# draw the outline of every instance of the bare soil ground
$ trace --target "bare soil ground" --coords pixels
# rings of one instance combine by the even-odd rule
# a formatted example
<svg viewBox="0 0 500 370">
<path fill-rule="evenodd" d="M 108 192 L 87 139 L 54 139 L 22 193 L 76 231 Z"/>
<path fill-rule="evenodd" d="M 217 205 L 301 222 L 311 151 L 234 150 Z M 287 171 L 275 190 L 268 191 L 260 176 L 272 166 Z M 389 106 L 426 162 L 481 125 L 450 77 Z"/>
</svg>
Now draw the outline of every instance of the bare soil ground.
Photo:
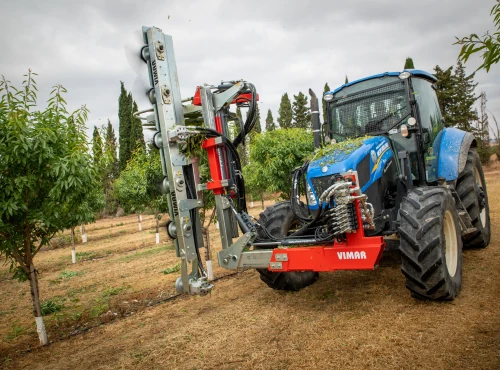
<svg viewBox="0 0 500 370">
<path fill-rule="evenodd" d="M 405 289 L 397 253 L 385 254 L 381 268 L 374 271 L 322 273 L 317 283 L 297 293 L 276 292 L 261 283 L 257 272 L 249 270 L 216 282 L 216 287 L 210 296 L 170 298 L 174 293 L 173 284 L 179 272 L 164 274 L 165 269 L 175 269 L 178 263 L 173 247 L 162 229 L 160 246 L 155 244 L 154 221 L 150 216 L 145 218 L 143 232 L 138 232 L 136 215 L 99 221 L 87 227 L 88 243 L 77 245 L 79 262 L 72 266 L 69 246 L 42 251 L 37 258 L 42 298 L 64 305 L 60 311 L 45 317 L 51 344 L 43 348 L 38 347 L 27 284 L 10 280 L 7 266 L 0 267 L 0 367 L 16 369 L 131 369 L 364 369 L 457 369 L 500 369 L 500 235 L 495 229 L 500 226 L 500 171 L 496 167 L 487 173 L 492 225 L 492 242 L 485 250 L 468 250 L 464 252 L 463 290 L 455 301 L 443 303 L 415 301 Z M 214 249 L 219 250 L 216 229 L 212 226 L 210 235 Z M 215 274 L 221 276 L 231 272 L 217 268 Z M 255 215 L 260 211 L 259 207 L 252 210 Z"/>
</svg>

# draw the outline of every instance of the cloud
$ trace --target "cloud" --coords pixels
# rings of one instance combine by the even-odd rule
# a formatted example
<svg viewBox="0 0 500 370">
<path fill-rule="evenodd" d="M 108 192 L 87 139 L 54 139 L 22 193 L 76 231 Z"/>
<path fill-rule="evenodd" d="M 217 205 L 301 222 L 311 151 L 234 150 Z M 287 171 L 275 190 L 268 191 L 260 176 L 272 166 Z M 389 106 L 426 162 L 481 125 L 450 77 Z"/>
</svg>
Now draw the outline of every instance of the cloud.
<svg viewBox="0 0 500 370">
<path fill-rule="evenodd" d="M 71 109 L 86 103 L 90 110 L 89 127 L 104 124 L 109 117 L 117 130 L 119 82 L 124 81 L 127 88 L 132 89 L 141 109 L 149 104 L 143 95 L 145 88 L 136 74 L 146 74 L 146 66 L 127 62 L 124 45 L 137 45 L 137 34 L 143 25 L 156 26 L 173 36 L 182 96 L 192 96 L 197 85 L 243 78 L 255 84 L 261 97 L 261 118 L 265 119 L 267 109 L 271 109 L 275 120 L 281 95 L 287 91 L 290 95 L 313 88 L 319 96 L 326 81 L 332 89 L 342 84 L 346 74 L 351 81 L 376 73 L 401 70 L 407 56 L 413 57 L 417 68 L 431 71 L 436 64 L 446 67 L 455 63 L 460 47 L 452 45 L 456 36 L 464 36 L 474 32 L 481 33 L 493 27 L 488 13 L 494 2 L 446 1 L 403 2 L 396 0 L 362 1 L 352 0 L 348 2 L 318 0 L 313 2 L 273 1 L 231 2 L 223 0 L 201 1 L 170 0 L 162 3 L 150 1 L 53 1 L 47 2 L 19 1 L 2 4 L 2 21 L 0 25 L 2 58 L 0 73 L 17 82 L 29 67 L 39 73 L 40 99 L 46 99 L 52 85 L 60 82 L 69 90 L 68 101 Z M 495 82 L 500 79 L 500 67 L 496 66 L 489 74 L 480 71 L 476 76 L 479 90 L 487 91 L 489 110 L 500 117 L 500 90 Z M 471 73 L 479 62 L 476 58 L 467 67 Z"/>
</svg>

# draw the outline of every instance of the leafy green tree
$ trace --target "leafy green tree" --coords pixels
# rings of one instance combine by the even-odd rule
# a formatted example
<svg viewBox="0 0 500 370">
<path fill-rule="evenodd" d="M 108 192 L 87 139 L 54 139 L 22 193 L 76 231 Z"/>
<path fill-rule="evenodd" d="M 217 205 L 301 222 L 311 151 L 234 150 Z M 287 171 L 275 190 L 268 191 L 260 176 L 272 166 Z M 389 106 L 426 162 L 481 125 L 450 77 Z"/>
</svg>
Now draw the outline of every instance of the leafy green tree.
<svg viewBox="0 0 500 370">
<path fill-rule="evenodd" d="M 477 119 L 477 113 L 474 108 L 474 104 L 477 99 L 474 93 L 475 88 L 478 84 L 473 82 L 474 74 L 467 76 L 463 64 L 459 61 L 454 71 L 452 66 L 445 70 L 436 65 L 435 70 L 435 75 L 437 79 L 436 88 L 437 95 L 445 123 L 447 127 L 457 127 L 466 131 L 473 131 L 473 124 Z"/>
<path fill-rule="evenodd" d="M 116 180 L 114 188 L 116 197 L 125 210 L 141 214 L 148 208 L 152 209 L 155 215 L 157 234 L 159 231 L 159 223 L 162 213 L 168 211 L 167 195 L 162 194 L 158 186 L 163 179 L 163 174 L 159 152 L 155 150 L 146 151 L 143 147 L 139 146 L 134 152 L 125 169 L 120 173 L 120 177 Z"/>
<path fill-rule="evenodd" d="M 297 128 L 301 128 L 303 129 L 310 128 L 311 124 L 310 114 L 310 110 L 308 106 L 308 101 L 307 96 L 300 91 L 298 95 L 294 95 L 294 100 L 292 109 L 293 113 L 293 120 L 292 127 Z"/>
<path fill-rule="evenodd" d="M 437 79 L 436 86 L 436 92 L 438 99 L 442 115 L 445 121 L 445 125 L 448 126 L 453 125 L 454 120 L 452 116 L 452 108 L 454 104 L 455 86 L 455 79 L 453 75 L 453 66 L 448 67 L 447 69 L 442 69 L 438 64 L 434 69 L 435 72 L 434 75 Z"/>
<path fill-rule="evenodd" d="M 405 61 L 404 68 L 405 69 L 415 69 L 414 64 L 414 63 L 411 57 L 407 57 Z"/>
<path fill-rule="evenodd" d="M 261 125 L 260 114 L 259 104 L 257 102 L 256 106 L 256 110 L 254 118 L 255 122 L 255 125 L 252 131 L 253 134 L 257 133 L 261 133 L 262 131 Z"/>
<path fill-rule="evenodd" d="M 349 80 L 346 74 L 344 84 L 348 84 L 349 82 Z"/>
<path fill-rule="evenodd" d="M 41 310 L 37 271 L 34 264 L 34 258 L 43 246 L 47 246 L 56 233 L 70 227 L 76 214 L 80 215 L 81 209 L 80 205 L 88 199 L 89 190 L 96 187 L 97 181 L 85 133 L 85 123 L 88 111 L 85 106 L 72 113 L 68 113 L 63 95 L 67 90 L 60 85 L 53 86 L 46 110 L 36 110 L 36 84 L 33 78 L 34 74 L 30 70 L 25 79 L 21 89 L 17 90 L 4 77 L 0 84 L 0 189 L 0 253 L 10 264 L 10 270 L 16 278 L 22 281 L 29 281 L 37 330 L 41 344 L 45 346 L 48 342 Z"/>
<path fill-rule="evenodd" d="M 129 145 L 130 141 L 131 131 L 132 103 L 132 97 L 126 90 L 122 81 L 121 84 L 121 90 L 119 98 L 119 106 L 118 110 L 119 124 L 119 169 L 121 170 L 125 169 L 126 164 L 130 157 L 131 150 Z"/>
<path fill-rule="evenodd" d="M 456 37 L 457 41 L 454 43 L 462 46 L 458 59 L 460 61 L 466 63 L 471 56 L 477 53 L 482 53 L 481 56 L 483 62 L 476 71 L 483 69 L 488 73 L 492 65 L 498 63 L 500 60 L 500 0 L 497 0 L 490 12 L 490 14 L 494 19 L 494 24 L 496 29 L 491 35 L 488 31 L 481 37 L 474 33 L 460 39 Z"/>
<path fill-rule="evenodd" d="M 264 189 L 270 192 L 280 192 L 283 198 L 288 199 L 291 191 L 291 174 L 292 170 L 303 163 L 303 159 L 312 153 L 314 149 L 312 135 L 305 130 L 293 128 L 295 129 L 280 129 L 256 135 L 250 150 L 250 163 L 244 171 L 250 177 L 246 178 L 250 192 L 260 192 Z"/>
<path fill-rule="evenodd" d="M 130 140 L 129 144 L 132 151 L 139 147 L 145 148 L 145 143 L 142 124 L 140 118 L 134 116 L 135 113 L 138 112 L 138 108 L 137 103 L 133 101 L 131 124 Z"/>
<path fill-rule="evenodd" d="M 282 97 L 280 105 L 278 112 L 278 120 L 277 120 L 280 127 L 281 128 L 290 128 L 292 127 L 292 123 L 293 115 L 291 103 L 287 93 L 285 93 Z"/>
<path fill-rule="evenodd" d="M 103 155 L 103 144 L 101 135 L 97 127 L 95 125 L 94 128 L 92 142 L 92 149 L 94 165 L 98 167 L 102 167 Z"/>
<path fill-rule="evenodd" d="M 114 213 L 117 207 L 117 202 L 114 196 L 113 188 L 113 184 L 119 175 L 119 167 L 117 155 L 117 142 L 114 130 L 109 119 L 107 125 L 105 128 L 105 137 L 103 154 L 104 158 L 104 174 L 102 179 L 104 196 L 105 205 L 104 209 L 107 214 Z"/>
<path fill-rule="evenodd" d="M 476 102 L 477 98 L 474 93 L 477 83 L 474 83 L 474 74 L 466 76 L 464 65 L 458 61 L 454 74 L 455 83 L 454 88 L 454 103 L 451 110 L 451 113 L 454 125 L 459 128 L 466 131 L 471 131 L 473 121 L 477 120 L 477 113 L 474 107 L 474 103 Z"/>
<path fill-rule="evenodd" d="M 269 108 L 268 111 L 266 119 L 266 132 L 272 131 L 277 129 L 277 127 L 274 121 L 271 110 Z"/>
<path fill-rule="evenodd" d="M 321 99 L 323 111 L 323 123 L 327 122 L 327 106 L 326 102 L 322 99 Z M 325 93 L 331 91 L 329 86 L 328 83 L 325 83 L 323 92 Z M 347 80 L 347 75 L 346 78 Z"/>
</svg>

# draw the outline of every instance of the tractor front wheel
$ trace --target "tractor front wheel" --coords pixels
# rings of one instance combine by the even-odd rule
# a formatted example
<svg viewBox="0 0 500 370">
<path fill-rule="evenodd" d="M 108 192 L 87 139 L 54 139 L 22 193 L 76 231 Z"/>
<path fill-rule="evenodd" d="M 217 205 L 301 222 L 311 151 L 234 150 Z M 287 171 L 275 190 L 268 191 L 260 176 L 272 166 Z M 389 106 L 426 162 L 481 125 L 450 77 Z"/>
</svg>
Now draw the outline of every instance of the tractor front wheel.
<svg viewBox="0 0 500 370">
<path fill-rule="evenodd" d="M 274 238 L 281 239 L 288 235 L 300 226 L 299 220 L 294 213 L 289 202 L 281 202 L 267 208 L 260 215 L 259 222 Z M 260 275 L 262 281 L 272 288 L 277 290 L 296 291 L 300 290 L 314 283 L 318 278 L 319 274 L 313 271 L 295 272 L 273 272 L 266 269 L 257 269 Z M 270 238 L 262 231 L 259 231 L 259 240 L 265 240 Z"/>
<path fill-rule="evenodd" d="M 488 198 L 483 170 L 478 153 L 475 149 L 470 149 L 468 153 L 467 160 L 464 170 L 460 174 L 457 180 L 456 190 L 464 206 L 471 217 L 473 226 L 478 230 L 472 235 L 463 240 L 464 247 L 469 248 L 484 248 L 490 243 L 490 220 Z"/>
<path fill-rule="evenodd" d="M 447 189 L 435 187 L 413 189 L 409 192 L 400 209 L 401 222 L 399 230 L 400 236 L 400 248 L 402 263 L 401 269 L 406 278 L 406 286 L 414 297 L 419 299 L 440 300 L 452 300 L 460 293 L 462 282 L 462 241 L 458 213 L 454 199 Z"/>
</svg>

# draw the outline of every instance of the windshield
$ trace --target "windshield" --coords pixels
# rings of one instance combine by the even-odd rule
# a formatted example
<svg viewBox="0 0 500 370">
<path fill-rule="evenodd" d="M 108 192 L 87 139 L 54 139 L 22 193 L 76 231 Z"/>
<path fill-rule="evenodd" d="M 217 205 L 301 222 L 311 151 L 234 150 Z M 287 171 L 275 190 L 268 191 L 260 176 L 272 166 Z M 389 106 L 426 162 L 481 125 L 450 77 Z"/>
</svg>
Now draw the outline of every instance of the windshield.
<svg viewBox="0 0 500 370">
<path fill-rule="evenodd" d="M 407 97 L 404 81 L 399 80 L 388 84 L 368 89 L 351 94 L 341 96 L 336 98 L 329 104 L 330 126 L 330 131 L 331 137 L 339 141 L 350 138 L 383 133 L 392 129 L 406 117 L 410 114 L 410 110 Z"/>
</svg>

